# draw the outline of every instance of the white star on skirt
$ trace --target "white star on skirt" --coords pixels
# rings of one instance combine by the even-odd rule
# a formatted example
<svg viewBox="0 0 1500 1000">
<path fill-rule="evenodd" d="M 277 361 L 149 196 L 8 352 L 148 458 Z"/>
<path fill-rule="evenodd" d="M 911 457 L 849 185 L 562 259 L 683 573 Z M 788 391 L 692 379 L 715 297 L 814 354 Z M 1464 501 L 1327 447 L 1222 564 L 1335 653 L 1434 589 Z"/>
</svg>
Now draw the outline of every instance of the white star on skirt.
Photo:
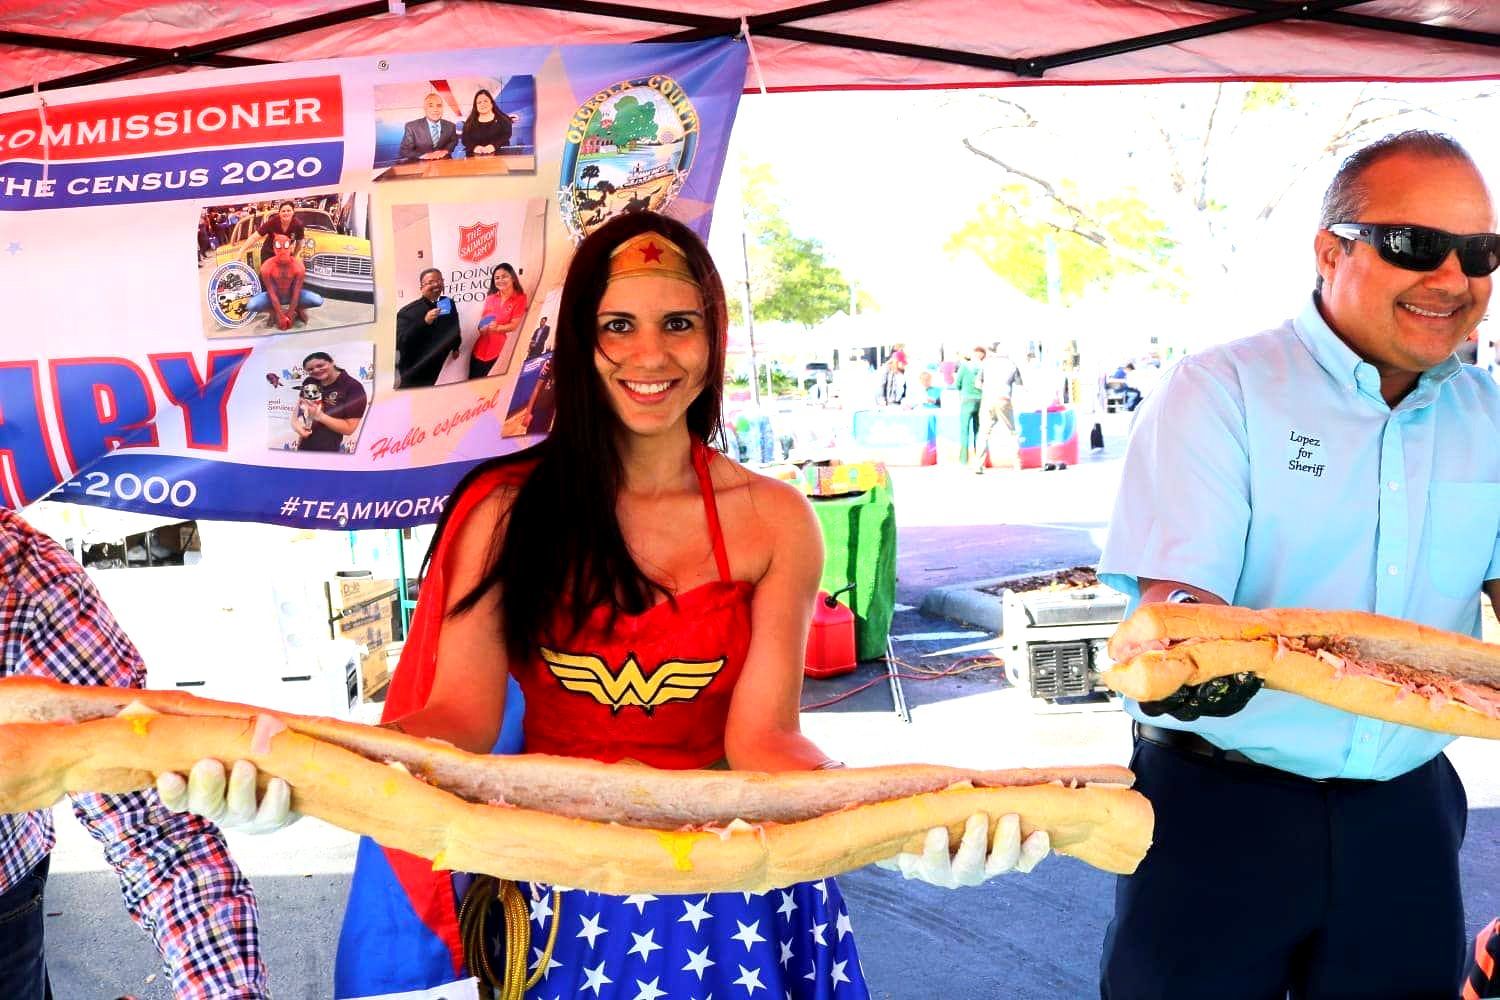
<svg viewBox="0 0 1500 1000">
<path fill-rule="evenodd" d="M 746 986 L 747 995 L 753 995 L 757 988 L 762 989 L 767 988 L 760 981 L 760 969 L 748 969 L 743 966 L 738 966 L 741 976 L 734 981 L 736 985 Z"/>
</svg>

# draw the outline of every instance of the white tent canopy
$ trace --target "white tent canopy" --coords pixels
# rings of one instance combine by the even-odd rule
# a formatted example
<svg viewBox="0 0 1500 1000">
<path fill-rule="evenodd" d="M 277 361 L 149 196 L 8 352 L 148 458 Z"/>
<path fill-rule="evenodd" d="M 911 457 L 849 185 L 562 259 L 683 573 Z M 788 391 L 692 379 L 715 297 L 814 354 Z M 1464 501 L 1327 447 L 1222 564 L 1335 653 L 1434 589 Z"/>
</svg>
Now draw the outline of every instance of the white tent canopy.
<svg viewBox="0 0 1500 1000">
<path fill-rule="evenodd" d="M 745 17 L 757 59 L 746 84 L 775 90 L 984 86 L 1036 83 L 1127 82 L 1253 78 L 1433 80 L 1500 77 L 1500 3 L 1450 0 L 1014 0 L 981 4 L 971 0 L 839 0 L 788 7 L 786 0 L 570 2 L 566 0 L 415 0 L 351 4 L 346 0 L 183 0 L 169 4 L 129 0 L 59 0 L 47 4 L 0 4 L 0 96 L 206 67 L 480 46 L 680 40 L 736 34 Z"/>
</svg>

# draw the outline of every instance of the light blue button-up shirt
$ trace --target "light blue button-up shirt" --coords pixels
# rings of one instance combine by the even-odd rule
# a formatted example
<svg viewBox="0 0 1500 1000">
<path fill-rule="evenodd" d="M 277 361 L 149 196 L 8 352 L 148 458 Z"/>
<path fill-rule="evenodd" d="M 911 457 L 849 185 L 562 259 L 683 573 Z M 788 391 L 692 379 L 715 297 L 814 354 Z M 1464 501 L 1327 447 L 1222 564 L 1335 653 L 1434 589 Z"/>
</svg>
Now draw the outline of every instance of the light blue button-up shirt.
<svg viewBox="0 0 1500 1000">
<path fill-rule="evenodd" d="M 1379 375 L 1332 332 L 1312 300 L 1297 318 L 1274 330 L 1188 356 L 1173 368 L 1141 409 L 1127 450 L 1121 486 L 1100 564 L 1101 579 L 1139 602 L 1141 578 L 1181 581 L 1251 608 L 1302 607 L 1369 611 L 1478 636 L 1482 582 L 1500 577 L 1500 389 L 1484 371 L 1450 358 L 1427 372 L 1393 409 L 1381 397 Z M 1287 693 L 1264 689 L 1234 716 L 1181 722 L 1169 716 L 1147 717 L 1129 700 L 1125 709 L 1142 722 L 1196 732 L 1216 745 L 1302 776 L 1389 780 L 1435 757 L 1452 737 L 1354 715 Z"/>
</svg>

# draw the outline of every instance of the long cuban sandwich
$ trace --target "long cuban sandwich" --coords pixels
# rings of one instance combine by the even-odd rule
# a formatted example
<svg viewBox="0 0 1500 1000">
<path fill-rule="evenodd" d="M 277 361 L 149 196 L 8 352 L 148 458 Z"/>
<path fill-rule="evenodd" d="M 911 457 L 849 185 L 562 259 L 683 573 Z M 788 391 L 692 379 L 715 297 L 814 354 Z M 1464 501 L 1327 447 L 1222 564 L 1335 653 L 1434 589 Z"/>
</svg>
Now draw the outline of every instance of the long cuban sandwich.
<svg viewBox="0 0 1500 1000">
<path fill-rule="evenodd" d="M 118 792 L 148 787 L 162 771 L 185 772 L 198 759 L 251 760 L 265 776 L 283 777 L 293 789 L 293 808 L 451 869 L 560 884 L 615 894 L 762 890 L 834 874 L 921 847 L 926 830 L 946 825 L 956 840 L 970 814 L 1020 814 L 1023 835 L 1044 828 L 1054 850 L 1111 872 L 1133 872 L 1150 845 L 1154 814 L 1126 769 L 1114 766 L 976 772 L 926 765 L 775 774 L 725 771 L 670 771 L 541 755 L 489 756 L 375 727 L 276 712 L 170 692 L 71 686 L 29 678 L 0 679 L 0 814 L 47 807 L 70 791 Z"/>
<path fill-rule="evenodd" d="M 1257 674 L 1268 687 L 1294 693 L 1356 714 L 1444 733 L 1500 739 L 1500 647 L 1462 635 L 1370 613 L 1289 609 L 1259 611 L 1207 604 L 1155 604 L 1142 606 L 1117 629 L 1108 647 L 1115 664 L 1102 678 L 1115 691 L 1142 701 L 1158 701 L 1189 685 L 1199 685 L 1218 677 L 1244 673 Z"/>
</svg>

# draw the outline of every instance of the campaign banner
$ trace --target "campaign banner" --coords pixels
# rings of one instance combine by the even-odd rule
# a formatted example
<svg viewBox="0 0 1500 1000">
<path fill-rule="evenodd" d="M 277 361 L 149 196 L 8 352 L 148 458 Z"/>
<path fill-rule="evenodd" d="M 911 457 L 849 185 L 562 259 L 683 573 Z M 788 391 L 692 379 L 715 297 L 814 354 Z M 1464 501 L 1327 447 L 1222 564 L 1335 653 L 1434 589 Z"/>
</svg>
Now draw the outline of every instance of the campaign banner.
<svg viewBox="0 0 1500 1000">
<path fill-rule="evenodd" d="M 576 242 L 613 215 L 646 209 L 671 214 L 706 236 L 746 66 L 745 47 L 732 39 L 697 43 L 473 49 L 214 70 L 0 100 L 0 502 L 18 507 L 43 497 L 173 517 L 245 520 L 328 529 L 391 527 L 435 521 L 457 479 L 479 461 L 529 446 L 544 437 L 559 406 L 550 363 L 562 280 Z"/>
</svg>

